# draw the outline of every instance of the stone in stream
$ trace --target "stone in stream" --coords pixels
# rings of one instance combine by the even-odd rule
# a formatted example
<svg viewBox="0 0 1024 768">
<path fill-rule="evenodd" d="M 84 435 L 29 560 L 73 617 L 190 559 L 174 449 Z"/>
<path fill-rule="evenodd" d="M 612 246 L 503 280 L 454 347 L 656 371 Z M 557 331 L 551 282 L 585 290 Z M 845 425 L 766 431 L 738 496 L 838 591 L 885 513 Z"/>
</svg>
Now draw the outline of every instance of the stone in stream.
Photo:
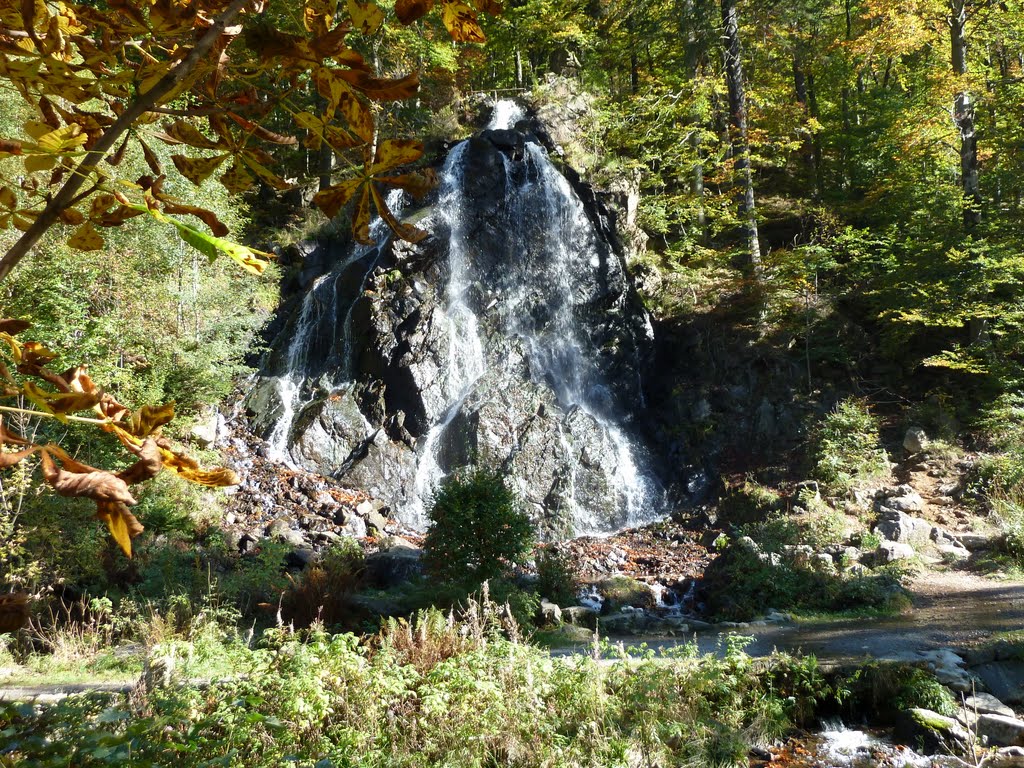
<svg viewBox="0 0 1024 768">
<path fill-rule="evenodd" d="M 907 745 L 925 755 L 933 755 L 941 753 L 954 755 L 963 753 L 965 747 L 969 742 L 969 735 L 965 728 L 953 718 L 946 717 L 928 709 L 920 708 L 912 708 L 902 712 L 897 715 L 893 736 L 899 742 Z"/>
<path fill-rule="evenodd" d="M 1014 660 L 988 662 L 972 668 L 972 672 L 981 680 L 984 685 L 997 699 L 1010 704 L 1019 704 L 1024 703 L 1024 661 Z"/>
<path fill-rule="evenodd" d="M 986 739 L 986 743 L 991 746 L 1009 747 L 1014 746 L 1024 746 L 1024 722 L 1014 717 L 1000 714 L 990 714 L 986 713 L 979 716 L 976 726 L 976 731 L 979 737 Z"/>
</svg>

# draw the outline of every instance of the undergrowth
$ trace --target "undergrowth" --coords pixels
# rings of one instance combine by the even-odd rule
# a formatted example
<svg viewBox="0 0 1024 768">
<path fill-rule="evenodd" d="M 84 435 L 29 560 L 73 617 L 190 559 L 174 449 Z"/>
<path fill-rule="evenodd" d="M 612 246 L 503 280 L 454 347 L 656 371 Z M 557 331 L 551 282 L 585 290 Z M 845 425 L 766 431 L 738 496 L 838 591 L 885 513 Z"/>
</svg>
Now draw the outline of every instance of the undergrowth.
<svg viewBox="0 0 1024 768">
<path fill-rule="evenodd" d="M 482 596 L 456 614 L 428 610 L 407 621 L 388 621 L 376 636 L 331 635 L 316 627 L 299 633 L 286 627 L 266 632 L 258 648 L 230 642 L 234 673 L 201 686 L 181 680 L 136 693 L 130 702 L 112 696 L 77 696 L 45 709 L 7 705 L 0 707 L 0 764 L 7 766 L 101 766 L 114 764 L 196 766 L 277 766 L 285 763 L 309 766 L 614 766 L 630 764 L 712 766 L 745 765 L 750 745 L 775 740 L 794 724 L 807 723 L 821 700 L 835 695 L 812 660 L 777 656 L 768 665 L 756 664 L 743 650 L 743 638 L 728 641 L 723 656 L 701 656 L 692 644 L 659 655 L 649 652 L 611 664 L 598 663 L 597 651 L 615 654 L 614 646 L 595 649 L 595 655 L 560 659 L 522 641 L 509 609 Z"/>
</svg>

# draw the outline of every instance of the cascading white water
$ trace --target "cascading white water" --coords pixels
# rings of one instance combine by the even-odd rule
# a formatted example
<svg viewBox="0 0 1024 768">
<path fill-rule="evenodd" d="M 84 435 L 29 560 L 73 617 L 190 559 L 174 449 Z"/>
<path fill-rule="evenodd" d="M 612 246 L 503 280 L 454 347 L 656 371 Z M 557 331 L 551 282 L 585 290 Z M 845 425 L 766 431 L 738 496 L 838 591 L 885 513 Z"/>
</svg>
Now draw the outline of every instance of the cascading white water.
<svg viewBox="0 0 1024 768">
<path fill-rule="evenodd" d="M 276 376 L 267 377 L 259 398 L 270 403 L 269 457 L 352 481 L 388 503 L 394 517 L 418 529 L 427 528 L 426 503 L 448 472 L 475 460 L 501 463 L 547 535 L 598 535 L 651 521 L 663 513 L 663 492 L 634 438 L 629 416 L 641 402 L 636 352 L 650 323 L 632 301 L 621 263 L 598 222 L 599 210 L 587 208 L 535 139 L 513 129 L 526 115 L 514 102 L 498 102 L 485 134 L 455 146 L 445 159 L 437 201 L 416 224 L 436 236 L 419 247 L 356 248 L 312 285 L 303 301 Z M 387 230 L 380 220 L 372 228 L 373 238 L 383 241 Z M 264 397 L 269 385 L 280 404 L 273 413 L 274 398 Z M 386 263 L 390 271 L 384 280 L 379 266 Z"/>
<path fill-rule="evenodd" d="M 336 326 L 334 322 L 323 323 L 324 318 L 332 320 L 337 314 L 337 282 L 348 268 L 374 251 L 378 254 L 390 233 L 386 223 L 378 217 L 371 222 L 370 235 L 376 245 L 358 245 L 329 272 L 318 277 L 305 295 L 286 353 L 284 371 L 276 381 L 277 394 L 281 404 L 281 410 L 267 439 L 266 455 L 268 459 L 296 468 L 289 450 L 292 428 L 296 417 L 315 394 L 315 385 L 307 376 L 307 365 L 314 345 L 323 347 L 325 340 L 320 337 L 326 325 L 332 335 L 327 345 L 332 350 L 337 340 L 334 336 Z M 347 308 L 343 328 L 344 337 L 342 361 L 338 370 L 319 383 L 330 390 L 351 378 L 351 305 Z M 403 196 L 401 189 L 388 194 L 387 203 L 394 212 L 400 212 Z M 372 262 L 362 278 L 360 293 L 372 268 Z"/>
<path fill-rule="evenodd" d="M 577 408 L 600 425 L 600 452 L 615 457 L 609 481 L 612 492 L 620 495 L 626 507 L 625 526 L 639 525 L 655 518 L 661 512 L 661 485 L 644 469 L 636 447 L 621 426 L 607 383 L 602 377 L 577 316 L 574 292 L 579 276 L 571 254 L 575 243 L 593 229 L 583 205 L 564 176 L 553 166 L 540 145 L 528 142 L 524 150 L 525 178 L 518 178 L 512 159 L 503 154 L 506 181 L 505 212 L 511 260 L 503 286 L 487 286 L 501 295 L 492 302 L 506 334 L 519 338 L 526 349 L 533 379 L 548 383 L 568 419 Z M 479 277 L 466 237 L 463 210 L 473 202 L 465 199 L 463 158 L 468 144 L 464 142 L 451 150 L 442 174 L 442 187 L 438 208 L 450 231 L 446 308 L 450 348 L 446 395 L 448 404 L 441 418 L 429 429 L 420 453 L 410 508 L 414 522 L 425 527 L 424 503 L 445 475 L 438 455 L 445 432 L 488 368 L 479 331 L 481 322 L 467 301 L 467 290 Z M 576 535 L 610 533 L 605 522 L 576 498 L 578 462 L 571 463 L 561 493 Z M 506 130 L 525 117 L 523 109 L 513 101 L 498 102 L 487 129 Z M 567 430 L 557 426 L 564 454 L 581 456 L 584 451 L 572 444 Z M 594 253 L 588 266 L 597 269 L 599 257 Z"/>
</svg>

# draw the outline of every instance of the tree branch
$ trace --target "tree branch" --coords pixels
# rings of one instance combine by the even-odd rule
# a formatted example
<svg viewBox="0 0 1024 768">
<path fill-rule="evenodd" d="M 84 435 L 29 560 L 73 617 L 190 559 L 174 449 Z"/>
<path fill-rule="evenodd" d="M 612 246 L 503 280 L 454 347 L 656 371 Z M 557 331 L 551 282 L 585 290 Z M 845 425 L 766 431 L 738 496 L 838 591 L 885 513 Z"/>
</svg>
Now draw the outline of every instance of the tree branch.
<svg viewBox="0 0 1024 768">
<path fill-rule="evenodd" d="M 150 111 L 182 81 L 195 70 L 212 48 L 225 29 L 251 0 L 233 0 L 231 4 L 201 36 L 186 58 L 169 72 L 151 89 L 138 97 L 104 133 L 79 164 L 69 178 L 31 225 L 0 260 L 0 282 L 6 279 L 21 260 L 57 220 L 62 212 L 69 207 L 86 180 L 117 140 L 145 113 Z"/>
</svg>

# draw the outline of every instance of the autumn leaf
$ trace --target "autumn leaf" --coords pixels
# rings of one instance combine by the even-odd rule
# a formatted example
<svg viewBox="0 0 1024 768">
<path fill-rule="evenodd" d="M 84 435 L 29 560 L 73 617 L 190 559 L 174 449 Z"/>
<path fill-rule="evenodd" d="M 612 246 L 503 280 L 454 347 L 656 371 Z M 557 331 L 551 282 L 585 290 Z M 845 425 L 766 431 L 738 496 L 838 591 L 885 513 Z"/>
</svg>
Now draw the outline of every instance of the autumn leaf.
<svg viewBox="0 0 1024 768">
<path fill-rule="evenodd" d="M 40 450 L 42 471 L 44 478 L 59 495 L 67 497 L 88 498 L 98 502 L 118 502 L 133 505 L 137 503 L 124 480 L 109 472 L 102 470 L 96 470 L 88 472 L 73 472 L 57 466 L 51 454 L 53 446 L 48 446 Z"/>
<path fill-rule="evenodd" d="M 231 193 L 238 194 L 245 191 L 254 183 L 255 179 L 245 168 L 243 164 L 235 160 L 230 167 L 219 179 L 220 183 Z"/>
<path fill-rule="evenodd" d="M 39 446 L 34 446 L 19 451 L 8 453 L 0 451 L 0 469 L 6 469 L 12 467 L 21 461 L 39 450 Z"/>
<path fill-rule="evenodd" d="M 396 0 L 395 7 L 396 15 L 402 24 L 408 25 L 420 18 L 430 11 L 434 4 L 433 0 Z"/>
<path fill-rule="evenodd" d="M 17 319 L 0 319 L 0 333 L 5 333 L 13 336 L 31 327 L 31 323 L 28 321 Z"/>
<path fill-rule="evenodd" d="M 230 155 L 226 153 L 208 157 L 191 157 L 180 155 L 172 155 L 171 159 L 178 171 L 194 185 L 199 186 L 217 170 Z"/>
<path fill-rule="evenodd" d="M 29 441 L 19 434 L 8 429 L 3 423 L 2 418 L 0 418 L 0 444 L 10 444 L 24 446 L 29 445 Z"/>
<path fill-rule="evenodd" d="M 175 414 L 175 403 L 171 401 L 160 406 L 145 405 L 131 414 L 129 421 L 123 427 L 132 435 L 139 438 L 144 438 L 159 432 L 160 428 L 172 420 Z"/>
<path fill-rule="evenodd" d="M 185 479 L 194 483 L 210 487 L 224 487 L 238 484 L 240 480 L 234 471 L 222 467 L 211 470 L 203 470 L 197 461 L 182 453 L 174 451 L 169 448 L 161 446 L 160 452 L 164 467 Z"/>
<path fill-rule="evenodd" d="M 105 244 L 103 237 L 96 231 L 92 222 L 89 221 L 84 224 L 68 239 L 67 243 L 71 248 L 81 251 L 90 251 L 101 250 Z"/>
<path fill-rule="evenodd" d="M 30 617 L 29 604 L 29 596 L 26 592 L 0 595 L 0 633 L 14 633 L 26 625 Z"/>
<path fill-rule="evenodd" d="M 347 0 L 347 8 L 354 25 L 365 35 L 374 35 L 384 22 L 384 13 L 374 2 L 361 2 L 357 0 Z"/>
<path fill-rule="evenodd" d="M 118 502 L 97 502 L 97 508 L 96 517 L 105 521 L 112 537 L 128 558 L 132 557 L 131 539 L 141 534 L 144 528 L 130 511 L 124 503 Z"/>
<path fill-rule="evenodd" d="M 383 79 L 377 78 L 364 71 L 352 70 L 338 70 L 339 75 L 356 89 L 362 92 L 373 101 L 395 101 L 408 99 L 415 95 L 419 88 L 419 75 L 415 72 L 402 78 L 392 79 Z"/>
<path fill-rule="evenodd" d="M 126 469 L 116 475 L 130 485 L 139 483 L 156 476 L 161 470 L 163 466 L 161 452 L 155 440 L 150 437 L 145 439 L 141 446 L 136 449 L 139 460 Z"/>
<path fill-rule="evenodd" d="M 355 193 L 365 181 L 361 178 L 344 181 L 317 193 L 313 196 L 313 203 L 323 211 L 325 215 L 332 219 L 338 215 L 343 207 L 351 200 Z"/>
</svg>

